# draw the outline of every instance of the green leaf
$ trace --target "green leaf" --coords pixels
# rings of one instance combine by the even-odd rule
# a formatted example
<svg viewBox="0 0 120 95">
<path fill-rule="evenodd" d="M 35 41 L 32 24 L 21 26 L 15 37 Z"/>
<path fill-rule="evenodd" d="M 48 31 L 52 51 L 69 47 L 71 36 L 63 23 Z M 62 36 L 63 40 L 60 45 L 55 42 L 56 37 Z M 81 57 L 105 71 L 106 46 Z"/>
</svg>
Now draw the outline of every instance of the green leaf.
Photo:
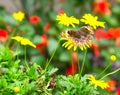
<svg viewBox="0 0 120 95">
<path fill-rule="evenodd" d="M 48 75 L 50 76 L 59 70 L 57 69 L 59 68 L 53 68 L 48 71 Z"/>
<path fill-rule="evenodd" d="M 120 6 L 114 6 L 113 8 L 112 6 L 112 11 L 113 13 L 118 15 L 119 13 L 120 15 L 120 10 L 119 12 L 120 8 Z"/>
<path fill-rule="evenodd" d="M 36 67 L 34 65 L 30 67 L 27 73 L 27 74 L 30 78 L 35 79 L 36 77 Z"/>
<path fill-rule="evenodd" d="M 6 79 L 0 79 L 0 86 L 1 90 L 2 88 L 6 88 L 8 84 Z"/>
<path fill-rule="evenodd" d="M 35 32 L 34 29 L 30 24 L 26 23 L 24 24 L 19 26 L 19 29 L 25 33 L 25 36 L 29 38 L 30 40 L 31 36 L 33 36 Z"/>
<path fill-rule="evenodd" d="M 70 59 L 70 55 L 69 52 L 65 51 L 66 52 L 61 52 L 59 58 L 60 61 L 64 62 L 68 62 L 72 59 Z"/>
<path fill-rule="evenodd" d="M 49 41 L 48 46 L 48 47 L 49 54 L 53 54 L 52 53 L 55 49 L 57 47 L 58 43 L 55 39 L 51 38 L 47 41 Z"/>
<path fill-rule="evenodd" d="M 54 12 L 50 12 L 49 15 L 51 20 L 55 21 L 56 19 L 56 15 L 58 15 Z"/>
</svg>

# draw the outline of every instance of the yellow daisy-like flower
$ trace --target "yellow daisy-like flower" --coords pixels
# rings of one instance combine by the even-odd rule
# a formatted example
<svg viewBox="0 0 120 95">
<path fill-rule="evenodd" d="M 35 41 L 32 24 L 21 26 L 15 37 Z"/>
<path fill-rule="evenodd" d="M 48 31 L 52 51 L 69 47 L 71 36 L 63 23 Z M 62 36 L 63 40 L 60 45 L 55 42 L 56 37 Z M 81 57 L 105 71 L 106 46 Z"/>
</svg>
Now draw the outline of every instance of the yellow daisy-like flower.
<svg viewBox="0 0 120 95">
<path fill-rule="evenodd" d="M 23 12 L 19 11 L 20 12 L 14 13 L 13 14 L 14 19 L 18 21 L 22 21 L 25 17 L 25 14 Z"/>
<path fill-rule="evenodd" d="M 111 55 L 110 58 L 111 61 L 116 61 L 116 56 L 115 55 Z"/>
<path fill-rule="evenodd" d="M 64 13 L 64 14 L 57 15 L 56 20 L 58 20 L 60 25 L 61 24 L 62 24 L 68 27 L 68 26 L 72 25 L 72 27 L 75 27 L 74 23 L 75 24 L 79 24 L 79 20 L 74 17 L 73 16 L 69 17 Z"/>
<path fill-rule="evenodd" d="M 18 36 L 13 37 L 11 38 L 21 43 L 21 45 L 28 45 L 33 47 L 36 48 L 36 44 L 35 46 L 29 39 Z"/>
<path fill-rule="evenodd" d="M 84 26 L 79 29 L 81 30 L 68 30 L 64 32 L 61 33 L 62 38 L 60 39 L 62 40 L 66 40 L 68 41 L 64 42 L 62 46 L 63 46 L 69 50 L 72 49 L 75 51 L 77 48 L 78 47 L 80 47 L 81 50 L 83 50 L 87 48 L 88 46 L 88 49 L 91 45 L 93 40 L 93 36 L 94 32 L 93 32 L 91 27 L 89 26 Z"/>
<path fill-rule="evenodd" d="M 92 75 L 89 76 L 91 77 L 87 78 L 90 80 L 90 84 L 94 85 L 95 89 L 97 87 L 102 87 L 100 88 L 104 89 L 108 87 L 110 86 L 106 83 L 108 82 L 104 82 L 103 80 L 96 80 L 94 76 Z"/>
<path fill-rule="evenodd" d="M 13 90 L 16 94 L 17 93 L 20 91 L 20 87 L 17 86 L 13 88 Z"/>
<path fill-rule="evenodd" d="M 90 14 L 85 14 L 81 20 L 80 18 L 80 21 L 85 23 L 86 24 L 90 25 L 91 26 L 95 29 L 99 26 L 104 28 L 105 27 L 104 23 L 105 25 L 105 22 L 98 21 L 97 22 L 98 18 L 97 16 L 93 16 Z"/>
</svg>

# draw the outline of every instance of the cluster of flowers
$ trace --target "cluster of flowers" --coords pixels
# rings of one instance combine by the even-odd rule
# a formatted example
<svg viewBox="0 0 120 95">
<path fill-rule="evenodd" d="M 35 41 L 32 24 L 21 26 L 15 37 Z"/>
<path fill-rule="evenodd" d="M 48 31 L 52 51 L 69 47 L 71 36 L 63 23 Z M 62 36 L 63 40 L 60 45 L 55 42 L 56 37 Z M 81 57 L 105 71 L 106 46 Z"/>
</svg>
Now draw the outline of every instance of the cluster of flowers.
<svg viewBox="0 0 120 95">
<path fill-rule="evenodd" d="M 98 18 L 97 16 L 94 16 L 90 14 L 85 14 L 80 20 L 72 16 L 70 16 L 70 17 L 66 15 L 67 14 L 63 12 L 57 16 L 56 20 L 58 20 L 60 25 L 61 24 L 62 24 L 68 27 L 71 25 L 74 29 L 75 28 L 75 24 L 79 24 L 81 22 L 85 23 L 87 26 L 82 27 L 80 30 L 76 31 L 76 30 L 74 31 L 68 30 L 64 32 L 62 32 L 61 36 L 63 37 L 60 39 L 64 40 L 68 40 L 64 43 L 63 42 L 63 46 L 69 50 L 72 49 L 75 51 L 76 51 L 77 47 L 80 47 L 81 51 L 82 50 L 86 49 L 86 46 L 89 47 L 92 45 L 92 41 L 89 42 L 89 40 L 94 40 L 92 39 L 88 39 L 87 37 L 87 39 L 85 38 L 92 34 L 93 35 L 94 33 L 92 29 L 96 29 L 97 27 L 101 27 L 105 28 L 104 27 L 105 22 L 98 21 L 97 22 Z M 96 76 L 90 75 L 89 80 L 90 80 L 90 84 L 93 84 L 95 88 L 97 87 L 101 87 L 103 89 L 110 87 L 109 86 L 107 83 L 100 79 L 101 80 L 98 80 L 94 77 Z M 84 32 L 85 32 L 88 31 L 85 35 Z M 84 39 L 82 39 L 83 37 L 84 35 Z M 77 36 L 76 34 L 77 32 Z M 79 38 L 78 36 L 79 34 Z M 76 41 L 77 39 L 77 43 Z"/>
<path fill-rule="evenodd" d="M 13 39 L 21 42 L 21 45 L 29 45 L 35 48 L 39 48 L 38 49 L 43 47 L 47 45 L 48 44 L 47 35 L 44 34 L 39 37 L 43 40 L 39 43 L 37 44 L 36 45 L 31 42 L 29 42 L 31 41 L 26 38 L 23 38 L 19 36 L 17 36 L 13 37 Z M 17 11 L 19 12 L 14 12 L 13 14 L 13 18 L 17 21 L 22 22 L 25 18 L 25 13 L 21 11 Z M 4 42 L 7 41 L 9 34 L 9 32 L 8 31 L 4 29 L 0 29 L 0 42 Z M 39 17 L 35 15 L 29 17 L 29 22 L 34 25 L 35 25 L 41 21 L 40 17 Z M 46 24 L 43 29 L 46 33 L 50 28 L 50 23 L 46 23 Z"/>
</svg>

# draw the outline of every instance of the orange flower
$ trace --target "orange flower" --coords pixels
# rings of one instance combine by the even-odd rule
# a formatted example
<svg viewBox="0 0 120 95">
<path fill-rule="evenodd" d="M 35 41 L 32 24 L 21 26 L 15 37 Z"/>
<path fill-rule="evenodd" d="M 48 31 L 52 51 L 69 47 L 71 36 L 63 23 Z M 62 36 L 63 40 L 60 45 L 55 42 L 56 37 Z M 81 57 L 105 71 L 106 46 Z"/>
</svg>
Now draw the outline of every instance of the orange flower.
<svg viewBox="0 0 120 95">
<path fill-rule="evenodd" d="M 72 59 L 73 63 L 70 64 L 66 71 L 66 75 L 73 75 L 77 72 L 77 68 L 78 56 L 76 52 L 73 52 L 72 55 Z"/>
<path fill-rule="evenodd" d="M 120 46 L 120 38 L 117 38 L 115 44 L 116 46 Z"/>
<path fill-rule="evenodd" d="M 118 87 L 116 91 L 115 95 L 120 95 L 120 87 Z"/>
<path fill-rule="evenodd" d="M 41 48 L 47 45 L 48 44 L 47 35 L 44 34 L 41 36 L 42 42 L 38 43 L 36 46 L 36 48 Z"/>
<path fill-rule="evenodd" d="M 67 69 L 66 71 L 66 75 L 74 75 L 76 73 L 77 69 L 77 64 L 75 63 L 72 64 L 72 62 Z"/>
<path fill-rule="evenodd" d="M 2 29 L 0 29 L 0 42 L 3 42 L 7 40 L 8 38 L 8 32 L 6 30 Z"/>
<path fill-rule="evenodd" d="M 46 32 L 49 31 L 51 25 L 49 24 L 51 23 L 47 23 L 44 27 L 44 31 Z"/>
<path fill-rule="evenodd" d="M 40 20 L 41 19 L 37 16 L 32 16 L 29 18 L 29 22 L 32 24 L 38 23 Z"/>
<path fill-rule="evenodd" d="M 60 15 L 65 13 L 64 10 L 59 10 L 58 13 Z"/>
<path fill-rule="evenodd" d="M 111 13 L 110 8 L 109 10 L 110 5 L 108 1 L 106 0 L 96 0 L 98 1 L 94 2 L 94 6 L 93 4 L 94 8 L 93 11 L 96 13 L 105 14 L 110 15 Z"/>
<path fill-rule="evenodd" d="M 109 36 L 112 40 L 113 39 L 120 38 L 120 28 L 111 28 L 108 30 Z"/>
<path fill-rule="evenodd" d="M 103 38 L 107 39 L 108 37 L 108 35 L 106 31 L 102 29 L 97 29 L 95 32 L 95 36 L 98 41 L 102 40 L 100 39 Z"/>
<path fill-rule="evenodd" d="M 99 46 L 98 45 L 93 43 L 92 46 L 92 47 L 94 50 L 94 54 L 97 58 L 100 54 L 99 49 Z"/>
<path fill-rule="evenodd" d="M 110 92 L 111 92 L 115 90 L 115 88 L 116 84 L 117 84 L 115 80 L 111 80 L 107 81 L 108 85 L 110 86 L 105 89 Z"/>
</svg>

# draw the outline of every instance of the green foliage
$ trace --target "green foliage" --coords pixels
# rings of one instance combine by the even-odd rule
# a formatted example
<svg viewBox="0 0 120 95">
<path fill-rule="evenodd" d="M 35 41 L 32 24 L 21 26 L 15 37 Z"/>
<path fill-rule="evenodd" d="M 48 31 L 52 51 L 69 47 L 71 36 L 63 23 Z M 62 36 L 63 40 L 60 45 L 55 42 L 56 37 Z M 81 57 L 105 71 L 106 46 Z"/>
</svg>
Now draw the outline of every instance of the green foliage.
<svg viewBox="0 0 120 95">
<path fill-rule="evenodd" d="M 96 89 L 91 85 L 89 84 L 88 79 L 89 75 L 84 75 L 84 76 L 80 78 L 79 75 L 80 74 L 77 74 L 73 76 L 67 76 L 67 77 L 62 75 L 57 77 L 57 88 L 56 93 L 60 95 L 88 95 L 89 92 L 89 95 L 98 95 L 99 94 L 97 90 L 98 89 Z"/>
</svg>

